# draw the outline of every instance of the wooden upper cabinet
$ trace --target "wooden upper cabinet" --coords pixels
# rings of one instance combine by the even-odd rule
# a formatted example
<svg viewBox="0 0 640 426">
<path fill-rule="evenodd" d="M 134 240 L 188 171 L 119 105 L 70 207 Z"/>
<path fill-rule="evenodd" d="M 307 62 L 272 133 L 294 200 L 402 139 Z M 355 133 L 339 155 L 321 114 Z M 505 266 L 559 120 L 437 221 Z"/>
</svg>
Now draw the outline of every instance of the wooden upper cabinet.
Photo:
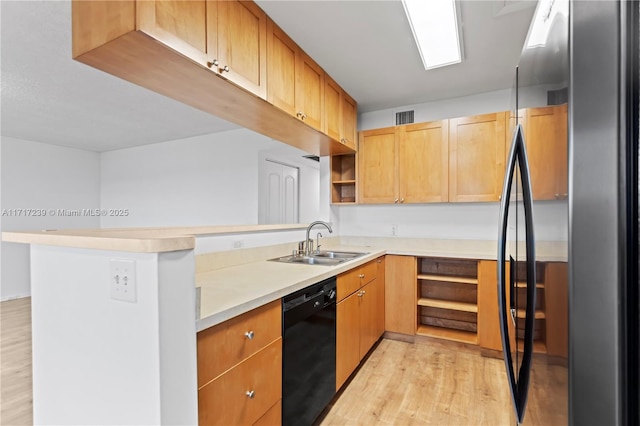
<svg viewBox="0 0 640 426">
<path fill-rule="evenodd" d="M 459 202 L 499 201 L 505 171 L 506 121 L 507 112 L 488 114 L 458 118 L 449 120 L 449 202 Z"/>
<path fill-rule="evenodd" d="M 567 199 L 567 152 L 568 148 L 567 117 L 567 104 L 563 105 L 526 109 L 523 126 L 528 158 L 533 195 L 535 200 Z"/>
<path fill-rule="evenodd" d="M 398 151 L 399 194 L 401 203 L 448 202 L 448 144 L 448 120 L 403 126 L 399 126 Z"/>
<path fill-rule="evenodd" d="M 191 59 L 203 65 L 246 90 L 266 99 L 266 26 L 267 18 L 265 13 L 252 1 L 227 0 L 223 1 L 205 0 L 186 1 L 178 0 L 137 1 L 138 21 L 139 29 Z"/>
<path fill-rule="evenodd" d="M 397 198 L 398 189 L 396 175 L 396 133 L 394 128 L 385 128 L 361 132 L 358 150 L 358 177 L 359 203 L 393 203 Z"/>
<path fill-rule="evenodd" d="M 322 131 L 324 126 L 324 72 L 321 67 L 314 62 L 309 56 L 300 49 L 297 50 L 296 74 L 296 83 L 295 87 L 296 95 L 296 116 L 312 127 L 317 130 Z"/>
<path fill-rule="evenodd" d="M 344 143 L 344 140 L 342 136 L 342 126 L 343 122 L 342 111 L 342 89 L 335 81 L 325 74 L 324 103 L 324 115 L 325 113 L 324 127 L 323 131 L 330 137 Z"/>
<path fill-rule="evenodd" d="M 324 109 L 324 133 L 355 150 L 357 137 L 357 104 L 335 81 L 325 74 Z"/>
<path fill-rule="evenodd" d="M 341 142 L 354 149 L 356 149 L 357 134 L 357 102 L 352 98 L 342 89 L 341 96 L 341 134 L 340 138 Z"/>
<path fill-rule="evenodd" d="M 296 83 L 296 59 L 298 47 L 272 20 L 268 19 L 267 26 L 267 100 L 277 107 L 294 116 L 296 115 L 295 91 Z"/>
<path fill-rule="evenodd" d="M 137 11 L 138 29 L 191 59 L 203 65 L 207 63 L 209 53 L 215 57 L 217 46 L 213 37 L 214 44 L 210 45 L 211 38 L 207 39 L 207 33 L 210 25 L 216 26 L 215 15 L 216 4 L 205 0 L 187 1 L 165 0 L 153 0 L 149 1 L 136 1 Z M 207 22 L 210 17 L 214 18 L 214 22 Z M 213 8 L 215 13 L 210 13 Z"/>
<path fill-rule="evenodd" d="M 266 33 L 267 16 L 256 4 L 251 1 L 225 0 L 216 2 L 218 6 L 218 49 L 219 71 L 221 75 L 238 85 L 262 98 L 266 98 L 266 76 L 267 72 L 266 57 Z M 207 8 L 213 2 L 209 1 Z"/>
<path fill-rule="evenodd" d="M 444 202 L 448 201 L 448 120 L 365 131 L 361 132 L 361 138 L 358 151 L 359 163 L 359 186 L 360 190 L 359 203 L 413 203 Z"/>
</svg>

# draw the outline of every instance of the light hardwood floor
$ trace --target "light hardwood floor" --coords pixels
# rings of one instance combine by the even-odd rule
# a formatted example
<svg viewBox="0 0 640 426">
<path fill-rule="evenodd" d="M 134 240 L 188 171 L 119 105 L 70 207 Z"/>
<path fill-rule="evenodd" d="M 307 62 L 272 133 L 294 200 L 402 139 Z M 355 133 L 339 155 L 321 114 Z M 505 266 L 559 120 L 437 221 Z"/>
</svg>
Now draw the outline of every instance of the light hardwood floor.
<svg viewBox="0 0 640 426">
<path fill-rule="evenodd" d="M 32 408 L 32 361 L 31 328 L 31 298 L 23 298 L 0 303 L 0 390 L 1 394 L 0 407 L 0 425 L 29 425 L 33 423 Z"/>
<path fill-rule="evenodd" d="M 504 374 L 503 360 L 482 357 L 476 348 L 434 339 L 418 341 L 414 344 L 383 339 L 374 350 L 348 385 L 329 409 L 320 425 L 408 425 L 417 424 L 444 425 L 509 425 L 510 400 Z M 1 398 L 0 425 L 29 425 L 33 423 L 32 407 L 31 334 L 30 299 L 26 298 L 0 303 L 1 359 Z M 537 362 L 532 377 L 532 386 L 525 425 L 540 425 L 551 426 L 567 424 L 566 414 L 566 391 L 567 381 L 566 368 Z"/>
</svg>

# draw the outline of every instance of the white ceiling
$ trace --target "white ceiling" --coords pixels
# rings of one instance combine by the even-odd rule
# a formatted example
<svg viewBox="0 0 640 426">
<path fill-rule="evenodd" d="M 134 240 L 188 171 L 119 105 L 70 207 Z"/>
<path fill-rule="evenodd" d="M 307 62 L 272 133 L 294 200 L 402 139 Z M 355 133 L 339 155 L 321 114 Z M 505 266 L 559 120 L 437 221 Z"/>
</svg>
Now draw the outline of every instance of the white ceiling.
<svg viewBox="0 0 640 426">
<path fill-rule="evenodd" d="M 302 1 L 258 0 L 258 4 L 358 102 L 360 112 L 413 104 L 479 93 L 511 87 L 513 73 L 533 12 L 533 1 L 463 1 L 460 5 L 465 56 L 462 64 L 429 71 L 423 70 L 400 1 Z M 233 129 L 235 125 L 71 60 L 70 1 L 1 1 L 0 5 L 1 73 L 1 132 L 5 136 L 97 151 L 105 151 Z"/>
</svg>

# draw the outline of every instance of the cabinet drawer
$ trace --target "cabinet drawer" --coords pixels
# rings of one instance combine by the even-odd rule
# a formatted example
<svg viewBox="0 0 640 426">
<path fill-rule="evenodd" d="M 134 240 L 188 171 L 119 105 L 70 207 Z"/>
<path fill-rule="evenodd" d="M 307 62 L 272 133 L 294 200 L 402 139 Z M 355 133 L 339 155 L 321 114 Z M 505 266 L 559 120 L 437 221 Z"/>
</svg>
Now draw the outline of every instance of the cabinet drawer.
<svg viewBox="0 0 640 426">
<path fill-rule="evenodd" d="M 350 295 L 352 293 L 373 280 L 377 278 L 377 260 L 373 260 L 373 261 L 353 269 L 338 276 L 337 281 L 337 300 L 339 301 Z"/>
<path fill-rule="evenodd" d="M 272 407 L 281 399 L 282 389 L 282 339 L 280 338 L 203 387 L 198 391 L 199 419 L 199 425 L 249 425 L 259 420 Z M 248 396 L 248 392 L 253 392 L 252 397 Z"/>
<path fill-rule="evenodd" d="M 259 420 L 254 423 L 254 426 L 280 426 L 282 423 L 282 405 L 280 399 L 276 404 L 269 409 Z"/>
<path fill-rule="evenodd" d="M 240 362 L 258 351 L 281 336 L 281 301 L 277 300 L 213 327 L 202 331 L 198 333 L 197 342 L 198 386 L 199 388 Z M 252 332 L 252 339 L 246 335 Z"/>
</svg>

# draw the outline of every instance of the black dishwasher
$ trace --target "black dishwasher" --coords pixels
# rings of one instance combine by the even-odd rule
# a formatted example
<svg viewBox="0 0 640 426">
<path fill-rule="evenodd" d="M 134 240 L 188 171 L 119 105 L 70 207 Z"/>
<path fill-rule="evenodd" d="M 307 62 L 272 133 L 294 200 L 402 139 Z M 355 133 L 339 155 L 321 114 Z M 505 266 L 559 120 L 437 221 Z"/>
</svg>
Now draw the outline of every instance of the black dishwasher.
<svg viewBox="0 0 640 426">
<path fill-rule="evenodd" d="M 291 294 L 283 298 L 283 366 L 282 425 L 310 426 L 335 395 L 336 335 L 336 279 L 333 277 Z"/>
</svg>

